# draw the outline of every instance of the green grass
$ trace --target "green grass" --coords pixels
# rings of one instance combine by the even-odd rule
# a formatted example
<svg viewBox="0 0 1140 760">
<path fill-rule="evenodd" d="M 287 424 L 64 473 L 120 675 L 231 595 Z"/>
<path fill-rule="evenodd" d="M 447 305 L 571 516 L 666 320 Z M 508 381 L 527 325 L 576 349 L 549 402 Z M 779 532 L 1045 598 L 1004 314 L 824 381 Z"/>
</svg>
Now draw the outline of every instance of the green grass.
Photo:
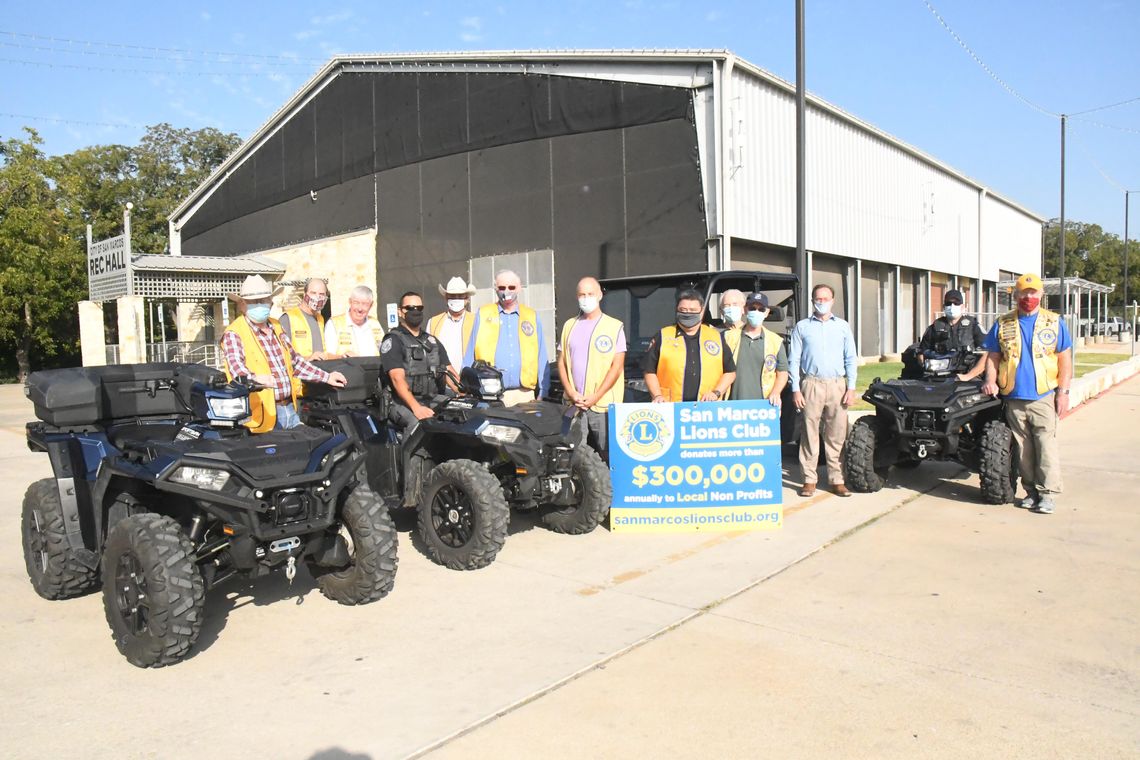
<svg viewBox="0 0 1140 760">
<path fill-rule="evenodd" d="M 1125 361 L 1130 358 L 1127 354 L 1107 353 L 1098 353 L 1077 351 L 1074 372 L 1074 377 L 1080 377 L 1110 365 Z"/>
</svg>

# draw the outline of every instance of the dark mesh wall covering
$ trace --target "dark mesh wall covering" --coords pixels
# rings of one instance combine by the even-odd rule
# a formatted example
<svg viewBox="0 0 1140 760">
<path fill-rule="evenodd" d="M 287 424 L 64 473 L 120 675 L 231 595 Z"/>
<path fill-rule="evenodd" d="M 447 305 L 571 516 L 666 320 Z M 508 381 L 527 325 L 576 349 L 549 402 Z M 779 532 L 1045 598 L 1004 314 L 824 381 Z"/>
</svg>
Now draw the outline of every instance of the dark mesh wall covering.
<svg viewBox="0 0 1140 760">
<path fill-rule="evenodd" d="M 182 235 L 185 241 L 226 222 L 347 180 L 433 158 L 544 138 L 689 118 L 690 95 L 687 89 L 599 80 L 512 73 L 440 73 L 341 73 L 284 124 L 282 128 L 239 167 L 185 224 Z"/>
</svg>

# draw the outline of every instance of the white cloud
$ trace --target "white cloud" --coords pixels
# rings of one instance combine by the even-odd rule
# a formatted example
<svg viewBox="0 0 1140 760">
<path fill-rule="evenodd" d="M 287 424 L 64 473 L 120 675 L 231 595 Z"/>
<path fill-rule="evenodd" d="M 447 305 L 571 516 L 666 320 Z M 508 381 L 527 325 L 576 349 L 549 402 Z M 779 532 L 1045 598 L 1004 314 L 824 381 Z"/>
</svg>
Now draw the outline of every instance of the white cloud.
<svg viewBox="0 0 1140 760">
<path fill-rule="evenodd" d="M 472 16 L 461 19 L 460 24 L 463 29 L 460 34 L 460 39 L 466 42 L 473 42 L 482 39 L 482 18 L 475 16 Z"/>
<path fill-rule="evenodd" d="M 344 10 L 338 12 L 322 16 L 314 17 L 310 19 L 311 23 L 319 26 L 339 23 L 348 20 L 354 16 L 352 10 Z"/>
<path fill-rule="evenodd" d="M 295 40 L 300 41 L 305 41 L 321 34 L 320 30 L 308 29 L 296 32 L 292 35 Z"/>
<path fill-rule="evenodd" d="M 203 11 L 200 13 L 200 17 L 203 22 L 208 22 L 212 19 L 212 15 L 207 11 Z"/>
</svg>

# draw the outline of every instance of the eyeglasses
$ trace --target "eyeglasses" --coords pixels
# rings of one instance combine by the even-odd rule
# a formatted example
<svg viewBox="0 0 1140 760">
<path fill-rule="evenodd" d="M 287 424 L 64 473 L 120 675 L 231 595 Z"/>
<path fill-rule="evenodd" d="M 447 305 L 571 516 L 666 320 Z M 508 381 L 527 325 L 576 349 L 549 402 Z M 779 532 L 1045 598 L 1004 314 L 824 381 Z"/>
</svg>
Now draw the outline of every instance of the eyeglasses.
<svg viewBox="0 0 1140 760">
<path fill-rule="evenodd" d="M 767 307 L 759 304 L 751 304 L 746 307 L 746 311 L 767 311 Z"/>
<path fill-rule="evenodd" d="M 419 312 L 423 311 L 423 304 L 419 305 L 409 305 L 399 307 L 404 311 L 409 312 Z"/>
<path fill-rule="evenodd" d="M 507 286 L 497 286 L 497 291 L 514 291 L 518 289 L 518 286 L 514 285 L 509 285 Z"/>
</svg>

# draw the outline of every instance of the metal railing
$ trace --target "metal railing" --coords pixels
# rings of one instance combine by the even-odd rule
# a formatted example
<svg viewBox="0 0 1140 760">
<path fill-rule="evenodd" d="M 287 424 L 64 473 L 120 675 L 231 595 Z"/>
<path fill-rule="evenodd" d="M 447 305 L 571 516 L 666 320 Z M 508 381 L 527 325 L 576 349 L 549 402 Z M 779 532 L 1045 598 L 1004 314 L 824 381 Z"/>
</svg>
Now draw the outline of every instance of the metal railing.
<svg viewBox="0 0 1140 760">
<path fill-rule="evenodd" d="M 147 344 L 147 360 L 151 362 L 164 362 L 197 363 L 219 368 L 221 359 L 218 346 L 212 342 L 168 341 L 163 343 L 153 343 Z"/>
</svg>

